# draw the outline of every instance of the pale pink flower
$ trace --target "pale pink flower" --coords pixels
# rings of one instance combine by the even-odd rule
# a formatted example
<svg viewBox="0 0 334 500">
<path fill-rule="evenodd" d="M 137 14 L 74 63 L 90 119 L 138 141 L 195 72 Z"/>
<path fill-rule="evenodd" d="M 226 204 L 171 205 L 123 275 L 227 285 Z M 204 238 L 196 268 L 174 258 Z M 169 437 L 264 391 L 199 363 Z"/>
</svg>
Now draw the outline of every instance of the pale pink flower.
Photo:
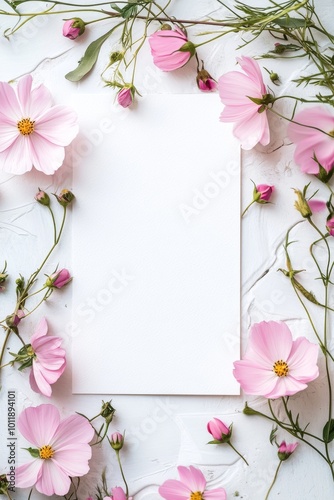
<svg viewBox="0 0 334 500">
<path fill-rule="evenodd" d="M 111 491 L 111 496 L 107 496 L 102 499 L 104 500 L 132 500 L 132 497 L 127 497 L 124 491 L 121 487 L 113 487 Z"/>
<path fill-rule="evenodd" d="M 225 442 L 226 438 L 230 438 L 231 434 L 231 429 L 224 424 L 220 419 L 214 417 L 211 421 L 208 422 L 207 427 L 208 432 L 212 435 L 215 440 Z"/>
<path fill-rule="evenodd" d="M 128 87 L 124 87 L 118 92 L 117 96 L 117 100 L 118 104 L 124 108 L 126 108 L 130 106 L 133 102 L 133 89 Z"/>
<path fill-rule="evenodd" d="M 73 18 L 75 19 L 68 20 L 64 23 L 62 32 L 64 36 L 72 40 L 73 40 L 80 36 L 84 33 L 85 29 L 85 24 L 83 20 L 79 18 Z"/>
<path fill-rule="evenodd" d="M 186 34 L 179 28 L 175 26 L 175 29 L 165 29 L 157 31 L 149 37 L 149 42 L 154 64 L 160 69 L 164 71 L 172 71 L 181 67 L 184 66 L 195 53 L 195 47 L 193 43 L 188 41 Z"/>
<path fill-rule="evenodd" d="M 246 394 L 259 395 L 272 399 L 292 395 L 306 388 L 308 383 L 318 377 L 319 373 L 317 364 L 318 346 L 310 342 L 303 336 L 294 341 L 287 325 L 282 322 L 266 321 L 252 325 L 250 337 L 246 353 L 242 360 L 234 362 L 234 369 L 233 374 Z"/>
<path fill-rule="evenodd" d="M 91 457 L 92 453 L 89 443 L 94 435 L 94 429 L 85 417 L 77 414 L 68 417 L 61 421 L 58 409 L 50 404 L 43 404 L 36 407 L 29 407 L 20 414 L 17 424 L 19 430 L 24 437 L 28 441 L 36 448 L 32 449 L 37 456 L 29 462 L 16 468 L 16 488 L 30 488 L 34 486 L 41 493 L 48 496 L 55 495 L 63 496 L 68 492 L 71 485 L 70 477 L 80 477 L 88 473 L 89 469 L 88 461 Z"/>
<path fill-rule="evenodd" d="M 0 168 L 6 172 L 13 174 L 22 174 L 31 170 L 33 166 L 46 174 L 53 174 L 63 163 L 65 152 L 64 147 L 70 144 L 78 132 L 77 117 L 76 113 L 69 108 L 61 105 L 52 106 L 52 98 L 47 88 L 43 85 L 32 89 L 32 78 L 30 74 L 19 80 L 16 94 L 11 85 L 5 82 L 0 82 Z"/>
<path fill-rule="evenodd" d="M 42 318 L 36 329 L 30 341 L 33 356 L 32 361 L 32 369 L 30 373 L 30 385 L 33 390 L 46 396 L 50 397 L 52 393 L 51 385 L 55 383 L 65 371 L 66 363 L 65 350 L 61 348 L 62 339 L 60 337 L 52 336 L 47 336 L 48 326 L 46 318 Z"/>
<path fill-rule="evenodd" d="M 282 441 L 282 442 L 278 449 L 278 456 L 281 461 L 286 461 L 295 450 L 297 448 L 298 444 L 297 442 L 288 444 L 284 441 Z"/>
<path fill-rule="evenodd" d="M 309 174 L 319 174 L 320 166 L 328 173 L 333 169 L 334 163 L 334 116 L 325 106 L 316 106 L 311 108 L 302 110 L 294 116 L 294 123 L 289 123 L 288 130 L 288 136 L 296 146 L 294 157 L 295 162 L 300 166 L 302 171 Z"/>
<path fill-rule="evenodd" d="M 59 289 L 63 287 L 67 284 L 72 280 L 72 278 L 69 271 L 65 268 L 62 269 L 54 273 L 49 276 L 46 282 L 46 286 L 53 288 L 57 288 Z"/>
<path fill-rule="evenodd" d="M 245 73 L 237 71 L 228 72 L 218 79 L 218 88 L 221 99 L 225 107 L 220 116 L 220 120 L 224 122 L 235 122 L 233 130 L 234 135 L 240 140 L 242 148 L 246 150 L 252 149 L 258 143 L 266 146 L 270 140 L 270 134 L 268 121 L 266 111 L 267 105 L 272 101 L 272 97 L 269 93 L 263 81 L 260 68 L 258 64 L 254 59 L 244 56 L 236 59 Z"/>
<path fill-rule="evenodd" d="M 159 488 L 159 494 L 167 500 L 226 500 L 226 493 L 223 488 L 219 488 L 211 490 L 206 490 L 206 481 L 202 472 L 198 469 L 192 466 L 188 468 L 180 465 L 177 469 L 181 480 L 166 480 Z"/>
</svg>

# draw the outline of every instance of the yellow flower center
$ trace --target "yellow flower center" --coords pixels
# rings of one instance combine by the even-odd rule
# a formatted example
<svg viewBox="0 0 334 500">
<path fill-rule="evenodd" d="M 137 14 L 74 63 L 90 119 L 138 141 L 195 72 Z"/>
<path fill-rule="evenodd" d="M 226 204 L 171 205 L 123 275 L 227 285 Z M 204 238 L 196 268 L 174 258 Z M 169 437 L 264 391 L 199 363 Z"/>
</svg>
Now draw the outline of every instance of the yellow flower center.
<svg viewBox="0 0 334 500">
<path fill-rule="evenodd" d="M 203 500 L 204 497 L 203 496 L 201 492 L 197 491 L 198 492 L 192 492 L 189 500 Z"/>
<path fill-rule="evenodd" d="M 43 445 L 39 450 L 39 454 L 41 459 L 49 459 L 53 457 L 54 453 L 54 451 L 50 445 Z"/>
<path fill-rule="evenodd" d="M 25 136 L 28 135 L 32 134 L 34 131 L 34 123 L 36 123 L 28 118 L 24 118 L 17 123 L 17 127 L 20 133 Z"/>
<path fill-rule="evenodd" d="M 289 369 L 289 368 L 286 362 L 282 360 L 279 360 L 274 363 L 273 368 L 274 373 L 279 377 L 283 377 L 288 375 Z"/>
</svg>

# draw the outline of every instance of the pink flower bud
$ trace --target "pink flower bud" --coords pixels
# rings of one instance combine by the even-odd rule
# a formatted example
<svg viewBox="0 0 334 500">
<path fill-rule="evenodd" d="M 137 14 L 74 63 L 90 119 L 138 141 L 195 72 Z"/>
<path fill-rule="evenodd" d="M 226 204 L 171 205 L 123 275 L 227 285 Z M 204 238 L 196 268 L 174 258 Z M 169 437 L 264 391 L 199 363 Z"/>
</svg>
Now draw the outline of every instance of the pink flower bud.
<svg viewBox="0 0 334 500">
<path fill-rule="evenodd" d="M 79 18 L 73 18 L 75 19 L 68 20 L 64 23 L 63 28 L 63 36 L 64 36 L 72 40 L 73 40 L 80 36 L 84 33 L 85 29 L 85 24 L 83 20 Z"/>
<path fill-rule="evenodd" d="M 117 432 L 116 432 L 111 435 L 110 442 L 111 445 L 114 450 L 118 451 L 123 447 L 124 441 L 124 437 L 121 433 Z"/>
<path fill-rule="evenodd" d="M 334 236 L 334 215 L 327 220 L 326 227 L 328 231 L 331 236 Z"/>
<path fill-rule="evenodd" d="M 133 97 L 134 99 L 133 92 L 133 87 L 124 87 L 118 92 L 117 96 L 117 100 L 118 104 L 124 108 L 126 108 L 130 106 L 133 102 Z"/>
<path fill-rule="evenodd" d="M 294 443 L 288 444 L 287 445 L 285 441 L 282 441 L 282 442 L 278 449 L 278 456 L 281 461 L 284 461 L 288 459 L 293 452 L 294 452 L 298 445 L 298 443 Z"/>
<path fill-rule="evenodd" d="M 202 60 L 202 67 L 198 72 L 196 77 L 197 85 L 200 90 L 204 92 L 208 92 L 215 91 L 217 88 L 217 83 L 208 72 L 204 69 L 204 64 Z"/>
<path fill-rule="evenodd" d="M 149 42 L 154 64 L 160 69 L 164 71 L 172 71 L 185 65 L 195 53 L 196 51 L 195 45 L 189 41 L 185 33 L 180 28 L 176 27 L 174 30 L 170 29 L 162 29 L 156 32 L 149 37 Z"/>
<path fill-rule="evenodd" d="M 220 443 L 223 443 L 228 442 L 232 434 L 232 429 L 226 426 L 221 420 L 217 418 L 213 418 L 212 420 L 208 422 L 207 427 L 208 432 L 213 436 L 214 440 Z"/>
<path fill-rule="evenodd" d="M 39 189 L 35 196 L 35 200 L 39 203 L 45 206 L 49 206 L 50 204 L 50 199 L 49 195 L 45 192 Z"/>
<path fill-rule="evenodd" d="M 67 284 L 72 280 L 72 278 L 68 270 L 64 268 L 59 271 L 54 273 L 50 275 L 45 283 L 47 287 L 60 289 L 61 288 Z"/>
<path fill-rule="evenodd" d="M 264 185 L 266 184 L 261 184 L 254 187 L 254 191 L 253 196 L 254 200 L 259 203 L 268 203 L 274 190 L 274 186 Z"/>
</svg>

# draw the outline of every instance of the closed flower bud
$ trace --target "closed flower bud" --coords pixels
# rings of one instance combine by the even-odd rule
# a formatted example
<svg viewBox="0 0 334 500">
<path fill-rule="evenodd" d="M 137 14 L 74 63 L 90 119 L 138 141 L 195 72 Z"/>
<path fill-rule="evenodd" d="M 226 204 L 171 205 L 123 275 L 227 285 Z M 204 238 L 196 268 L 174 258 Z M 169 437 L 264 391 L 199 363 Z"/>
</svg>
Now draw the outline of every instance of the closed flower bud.
<svg viewBox="0 0 334 500">
<path fill-rule="evenodd" d="M 308 218 L 312 216 L 312 212 L 310 207 L 305 197 L 304 193 L 303 193 L 299 190 L 294 189 L 295 194 L 297 195 L 297 199 L 294 204 L 294 206 L 300 213 L 304 218 Z"/>
<path fill-rule="evenodd" d="M 6 323 L 9 328 L 17 327 L 20 322 L 23 317 L 24 319 L 25 314 L 23 310 L 19 309 L 19 310 L 6 318 Z"/>
<path fill-rule="evenodd" d="M 0 495 L 6 495 L 9 499 L 8 494 L 9 482 L 7 478 L 6 474 L 2 474 L 1 476 L 0 474 Z"/>
<path fill-rule="evenodd" d="M 116 410 L 111 406 L 110 402 L 106 402 L 102 401 L 101 416 L 105 419 L 107 424 L 111 424 L 110 423 L 112 420 Z"/>
<path fill-rule="evenodd" d="M 288 459 L 298 446 L 298 443 L 294 443 L 288 444 L 287 445 L 285 441 L 282 441 L 282 442 L 278 449 L 278 456 L 281 461 L 284 461 Z"/>
<path fill-rule="evenodd" d="M 173 71 L 185 65 L 195 53 L 195 45 L 189 41 L 185 32 L 178 27 L 171 29 L 169 25 L 167 28 L 161 29 L 154 33 L 149 38 L 149 42 L 154 64 L 160 69 L 164 71 Z"/>
<path fill-rule="evenodd" d="M 117 100 L 118 104 L 124 108 L 126 108 L 130 106 L 133 102 L 134 98 L 134 87 L 132 86 L 125 86 L 118 92 L 117 96 Z"/>
<path fill-rule="evenodd" d="M 204 92 L 206 92 L 215 91 L 217 87 L 217 83 L 208 72 L 204 69 L 204 64 L 202 60 L 202 67 L 198 72 L 196 78 L 197 85 L 200 90 Z"/>
<path fill-rule="evenodd" d="M 59 204 L 63 206 L 63 207 L 67 207 L 68 205 L 72 203 L 72 202 L 75 198 L 74 194 L 70 191 L 66 189 L 63 189 L 60 193 L 59 195 L 55 194 L 54 195 L 56 198 Z"/>
<path fill-rule="evenodd" d="M 228 442 L 230 440 L 232 433 L 232 426 L 228 427 L 219 419 L 217 418 L 213 418 L 212 420 L 208 422 L 207 427 L 208 432 L 213 436 L 214 440 L 209 443 L 211 444 L 219 444 Z"/>
<path fill-rule="evenodd" d="M 258 203 L 264 204 L 268 203 L 274 190 L 274 186 L 267 185 L 263 184 L 255 185 L 254 183 L 253 200 Z"/>
<path fill-rule="evenodd" d="M 72 278 L 68 270 L 64 268 L 59 271 L 56 272 L 47 277 L 47 279 L 45 285 L 50 288 L 57 288 L 59 289 L 63 287 L 67 284 L 72 280 Z"/>
<path fill-rule="evenodd" d="M 334 236 L 334 217 L 332 214 L 327 220 L 326 227 L 328 231 L 331 236 Z"/>
<path fill-rule="evenodd" d="M 110 442 L 111 447 L 116 451 L 118 451 L 121 449 L 122 449 L 124 442 L 124 436 L 118 432 L 116 432 L 111 435 Z"/>
<path fill-rule="evenodd" d="M 63 26 L 63 36 L 64 36 L 72 40 L 73 40 L 80 36 L 84 33 L 85 29 L 85 23 L 82 19 L 78 18 L 74 18 L 66 21 Z"/>
<path fill-rule="evenodd" d="M 35 196 L 35 200 L 39 203 L 45 206 L 49 206 L 50 204 L 50 199 L 49 195 L 45 192 L 39 189 Z"/>
</svg>

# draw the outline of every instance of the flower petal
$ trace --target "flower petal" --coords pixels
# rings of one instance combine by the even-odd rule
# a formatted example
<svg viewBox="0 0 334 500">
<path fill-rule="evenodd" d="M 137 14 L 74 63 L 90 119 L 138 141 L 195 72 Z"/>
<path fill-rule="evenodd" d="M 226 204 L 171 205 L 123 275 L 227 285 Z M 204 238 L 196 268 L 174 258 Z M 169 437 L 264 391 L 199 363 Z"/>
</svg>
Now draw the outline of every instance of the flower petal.
<svg viewBox="0 0 334 500">
<path fill-rule="evenodd" d="M 43 172 L 48 175 L 53 174 L 62 164 L 65 156 L 65 152 L 64 147 L 56 145 L 50 142 L 39 135 L 34 133 L 31 137 L 30 146 L 30 154 L 32 159 L 32 163 L 34 167 L 38 170 Z"/>
<path fill-rule="evenodd" d="M 186 485 L 192 492 L 198 492 L 196 491 L 204 492 L 206 484 L 205 478 L 202 472 L 198 469 L 192 466 L 188 468 L 180 465 L 177 469 L 180 477 L 180 481 Z"/>
<path fill-rule="evenodd" d="M 275 399 L 286 396 L 290 396 L 295 394 L 307 388 L 307 385 L 300 382 L 296 380 L 288 375 L 289 376 L 283 377 L 277 377 L 277 381 L 276 385 L 272 391 L 265 396 L 269 399 Z"/>
<path fill-rule="evenodd" d="M 160 486 L 158 491 L 161 496 L 167 500 L 189 500 L 191 490 L 181 482 L 177 480 L 167 480 Z"/>
<path fill-rule="evenodd" d="M 0 105 L 1 113 L 9 118 L 16 123 L 22 118 L 22 114 L 20 106 L 16 95 L 14 90 L 12 86 L 5 82 L 0 82 Z"/>
<path fill-rule="evenodd" d="M 65 106 L 57 105 L 49 109 L 39 117 L 35 124 L 35 129 L 36 133 L 48 141 L 56 145 L 61 146 L 69 145 L 76 136 L 79 130 L 77 121 L 79 120 L 74 110 Z"/>
<path fill-rule="evenodd" d="M 72 415 L 61 422 L 59 426 L 52 442 L 52 446 L 58 451 L 67 446 L 71 446 L 75 443 L 89 443 L 94 435 L 94 430 L 90 423 L 89 423 L 87 419 L 80 415 Z"/>
<path fill-rule="evenodd" d="M 54 462 L 70 477 L 80 477 L 88 473 L 89 469 L 88 461 L 89 461 L 92 455 L 92 450 L 90 444 L 74 444 L 63 448 L 59 451 L 56 452 L 53 458 Z"/>
<path fill-rule="evenodd" d="M 246 394 L 255 395 L 260 395 L 266 397 L 272 392 L 276 385 L 278 377 L 272 370 L 264 368 L 255 363 L 255 362 L 246 359 L 234 362 L 234 366 L 233 375 L 240 384 Z"/>
<path fill-rule="evenodd" d="M 31 487 L 35 485 L 41 472 L 42 464 L 42 460 L 38 459 L 32 461 L 20 466 L 16 468 L 15 473 L 15 486 L 19 488 L 26 488 Z"/>
<path fill-rule="evenodd" d="M 47 321 L 45 317 L 43 317 L 40 321 L 35 330 L 35 331 L 30 340 L 31 345 L 34 347 L 33 344 L 35 340 L 46 335 L 48 331 L 48 326 Z"/>
<path fill-rule="evenodd" d="M 319 373 L 317 362 L 319 350 L 319 346 L 310 342 L 305 337 L 301 337 L 294 341 L 293 344 L 290 355 L 287 361 L 289 369 L 289 375 L 295 379 L 302 382 L 307 383 L 318 377 Z"/>
<path fill-rule="evenodd" d="M 49 108 L 52 106 L 52 97 L 48 89 L 44 85 L 40 85 L 32 90 L 32 79 L 31 74 L 19 80 L 17 89 L 18 97 L 20 102 L 24 117 L 29 118 L 34 121 Z"/>
<path fill-rule="evenodd" d="M 285 323 L 272 321 L 267 322 L 263 321 L 252 326 L 250 333 L 250 338 L 248 347 L 244 358 L 258 363 L 271 369 L 275 362 L 279 360 L 287 361 L 292 347 L 292 335 L 288 327 Z"/>
<path fill-rule="evenodd" d="M 218 489 L 208 490 L 210 491 L 205 491 L 204 496 L 204 500 L 226 500 L 227 497 L 226 494 L 225 490 L 222 488 L 216 488 Z"/>
<path fill-rule="evenodd" d="M 58 409 L 54 406 L 50 404 L 43 404 L 36 407 L 27 407 L 19 416 L 17 424 L 19 430 L 24 437 L 31 443 L 40 448 L 45 445 L 50 444 L 55 433 L 59 425 L 60 418 Z"/>
<path fill-rule="evenodd" d="M 25 137 L 19 134 L 13 143 L 5 150 L 0 153 L 0 162 L 2 170 L 8 173 L 13 174 L 19 175 L 23 174 L 32 169 L 32 162 L 30 150 L 30 142 L 28 136 Z"/>
<path fill-rule="evenodd" d="M 63 496 L 69 491 L 71 484 L 70 478 L 64 473 L 52 459 L 48 460 L 43 460 L 43 465 L 40 477 L 36 484 L 36 489 L 41 493 L 50 496 L 55 494 Z"/>
</svg>

